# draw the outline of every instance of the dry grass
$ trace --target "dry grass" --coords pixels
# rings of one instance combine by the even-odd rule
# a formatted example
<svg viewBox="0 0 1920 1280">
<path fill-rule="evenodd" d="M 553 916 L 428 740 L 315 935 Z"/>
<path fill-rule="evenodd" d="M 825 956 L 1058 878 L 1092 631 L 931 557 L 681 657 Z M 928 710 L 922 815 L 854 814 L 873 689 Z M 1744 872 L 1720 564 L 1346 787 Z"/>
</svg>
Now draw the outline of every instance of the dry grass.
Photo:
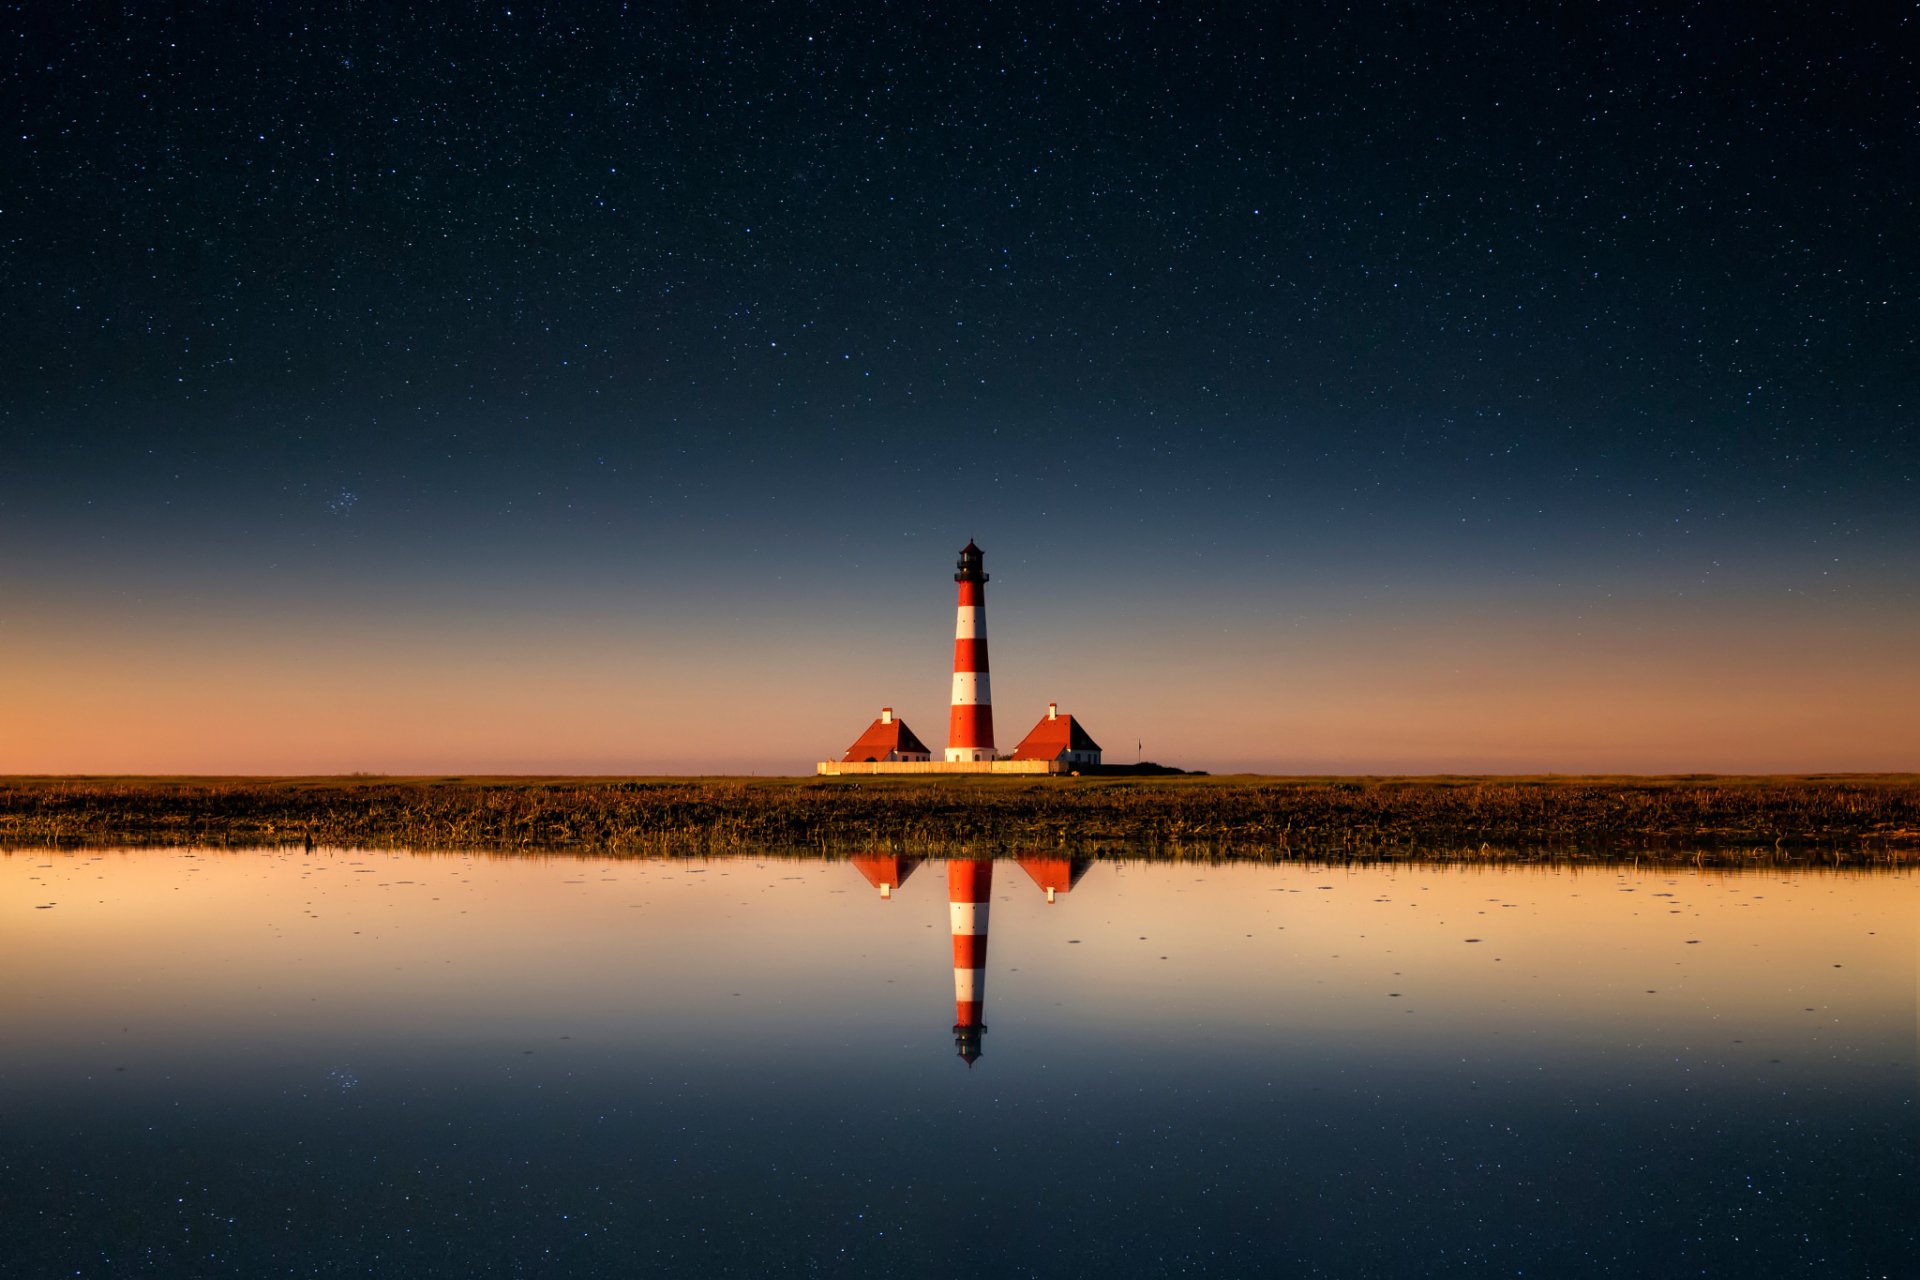
<svg viewBox="0 0 1920 1280">
<path fill-rule="evenodd" d="M 691 854 L 758 852 L 838 854 L 864 850 L 989 854 L 1052 848 L 1163 858 L 1438 858 L 1471 860 L 1663 858 L 1724 865 L 1757 861 L 1908 862 L 1920 851 L 1920 776 L 1878 775 L 1817 777 L 1277 778 L 1018 778 L 942 777 L 835 779 L 381 778 L 0 778 L 0 845 L 34 847 L 120 843 L 267 844 Z"/>
</svg>

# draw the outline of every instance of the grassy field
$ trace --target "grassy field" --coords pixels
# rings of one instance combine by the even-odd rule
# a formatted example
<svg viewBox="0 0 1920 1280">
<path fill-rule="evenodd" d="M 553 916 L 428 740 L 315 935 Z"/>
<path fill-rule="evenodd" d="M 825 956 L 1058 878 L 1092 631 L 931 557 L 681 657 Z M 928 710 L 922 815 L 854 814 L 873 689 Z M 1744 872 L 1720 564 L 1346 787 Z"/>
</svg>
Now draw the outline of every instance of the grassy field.
<svg viewBox="0 0 1920 1280">
<path fill-rule="evenodd" d="M 840 779 L 796 778 L 1 778 L 0 847 L 152 844 L 295 845 L 689 854 L 752 852 L 840 854 L 868 851 L 990 855 L 1048 849 L 1166 858 L 1665 859 L 1723 865 L 1755 862 L 1910 863 L 1920 856 L 1920 775 L 1790 777 L 1288 778 L 1262 777 L 1079 778 L 916 777 Z"/>
</svg>

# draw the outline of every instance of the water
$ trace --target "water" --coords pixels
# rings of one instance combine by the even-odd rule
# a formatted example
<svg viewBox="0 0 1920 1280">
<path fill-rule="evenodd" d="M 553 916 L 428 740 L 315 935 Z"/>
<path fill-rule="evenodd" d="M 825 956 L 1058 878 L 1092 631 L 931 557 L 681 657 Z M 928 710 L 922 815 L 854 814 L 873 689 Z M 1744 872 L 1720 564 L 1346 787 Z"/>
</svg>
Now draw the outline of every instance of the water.
<svg viewBox="0 0 1920 1280">
<path fill-rule="evenodd" d="M 371 853 L 148 851 L 0 856 L 0 1014 L 0 1274 L 10 1276 L 1239 1275 L 1915 1275 L 1916 879 L 1911 873 L 1272 867 L 998 862 L 986 888 L 943 863 L 598 860 Z M 954 968 L 979 944 L 953 939 L 971 914 L 988 925 L 981 977 Z M 974 887 L 990 909 L 954 910 Z"/>
</svg>

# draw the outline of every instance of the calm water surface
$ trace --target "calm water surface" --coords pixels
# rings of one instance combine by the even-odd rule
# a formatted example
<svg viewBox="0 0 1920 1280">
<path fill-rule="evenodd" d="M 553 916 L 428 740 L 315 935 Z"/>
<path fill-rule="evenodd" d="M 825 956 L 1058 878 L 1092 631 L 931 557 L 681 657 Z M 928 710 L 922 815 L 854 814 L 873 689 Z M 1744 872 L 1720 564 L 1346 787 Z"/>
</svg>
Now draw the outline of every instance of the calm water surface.
<svg viewBox="0 0 1920 1280">
<path fill-rule="evenodd" d="M 0 855 L 0 1275 L 13 1276 L 1238 1275 L 1916 1275 L 1916 1235 L 1916 878 L 1910 873 L 1263 867 L 905 860 L 676 862 L 338 852 L 164 851 Z"/>
</svg>

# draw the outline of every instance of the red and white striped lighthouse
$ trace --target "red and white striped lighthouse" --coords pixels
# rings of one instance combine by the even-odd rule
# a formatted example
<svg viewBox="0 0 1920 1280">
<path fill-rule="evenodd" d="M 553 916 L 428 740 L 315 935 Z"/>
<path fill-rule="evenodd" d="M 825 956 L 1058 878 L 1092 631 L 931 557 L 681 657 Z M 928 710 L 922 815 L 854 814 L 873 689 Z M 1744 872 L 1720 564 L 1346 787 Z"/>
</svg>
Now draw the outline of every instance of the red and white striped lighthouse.
<svg viewBox="0 0 1920 1280">
<path fill-rule="evenodd" d="M 949 742 L 944 755 L 947 762 L 974 762 L 995 760 L 985 606 L 985 575 L 981 551 L 971 540 L 960 553 L 955 580 L 958 585 L 958 599 Z"/>
<path fill-rule="evenodd" d="M 956 1005 L 956 1018 L 953 1030 L 957 1052 L 970 1068 L 981 1055 L 981 1038 L 987 1029 L 983 1023 L 987 936 L 993 865 L 990 860 L 957 860 L 948 862 L 948 871 Z"/>
</svg>

